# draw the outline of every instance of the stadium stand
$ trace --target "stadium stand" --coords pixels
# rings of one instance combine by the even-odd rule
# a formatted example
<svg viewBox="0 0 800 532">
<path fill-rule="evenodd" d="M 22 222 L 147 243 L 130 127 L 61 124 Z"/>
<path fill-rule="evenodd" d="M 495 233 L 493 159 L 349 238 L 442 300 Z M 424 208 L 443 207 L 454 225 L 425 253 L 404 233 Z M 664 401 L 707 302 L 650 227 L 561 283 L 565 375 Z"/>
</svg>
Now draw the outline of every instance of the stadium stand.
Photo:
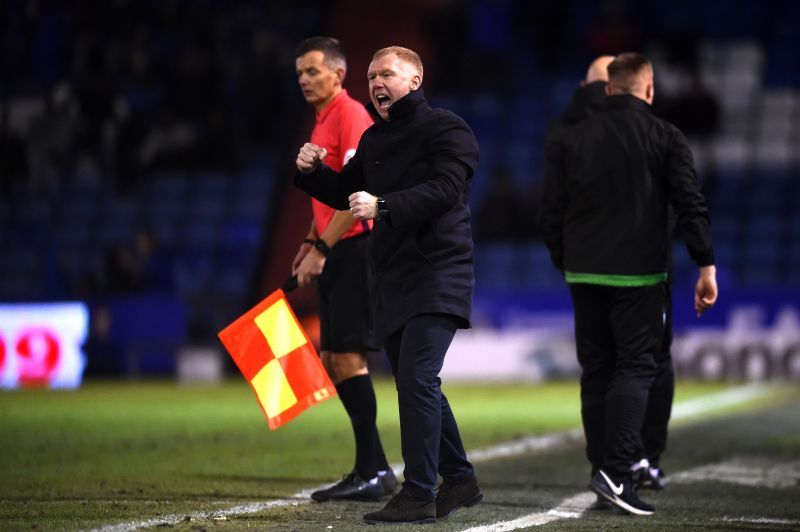
<svg viewBox="0 0 800 532">
<path fill-rule="evenodd" d="M 4 3 L 0 11 L 2 70 L 0 97 L 0 301 L 85 300 L 97 305 L 109 298 L 137 296 L 153 291 L 172 296 L 186 308 L 187 338 L 206 342 L 258 294 L 265 256 L 269 260 L 278 227 L 272 224 L 302 130 L 303 104 L 294 82 L 291 49 L 301 38 L 345 24 L 325 1 L 306 7 L 247 1 L 233 3 L 140 1 L 104 4 L 90 18 L 79 3 L 38 3 L 28 11 L 21 0 Z M 539 291 L 561 286 L 533 224 L 542 171 L 542 145 L 549 123 L 564 109 L 591 56 L 634 46 L 653 57 L 656 65 L 656 111 L 677 122 L 689 136 L 712 213 L 719 267 L 737 287 L 800 287 L 800 38 L 792 23 L 800 18 L 800 2 L 743 0 L 734 11 L 726 2 L 622 2 L 622 13 L 611 13 L 604 2 L 574 0 L 548 14 L 553 27 L 530 27 L 532 5 L 526 2 L 459 2 L 417 6 L 424 20 L 420 46 L 431 51 L 426 90 L 433 102 L 463 115 L 473 128 L 481 146 L 481 163 L 473 184 L 478 289 L 484 293 L 512 288 Z M 168 277 L 150 286 L 127 270 L 139 232 L 152 235 L 157 255 L 150 273 Z M 482 229 L 504 208 L 526 213 L 507 221 L 508 235 Z M 677 283 L 688 282 L 694 271 L 679 242 L 674 252 Z M 493 196 L 500 169 L 509 173 L 511 189 Z M 351 42 L 372 42 L 353 32 Z"/>
</svg>

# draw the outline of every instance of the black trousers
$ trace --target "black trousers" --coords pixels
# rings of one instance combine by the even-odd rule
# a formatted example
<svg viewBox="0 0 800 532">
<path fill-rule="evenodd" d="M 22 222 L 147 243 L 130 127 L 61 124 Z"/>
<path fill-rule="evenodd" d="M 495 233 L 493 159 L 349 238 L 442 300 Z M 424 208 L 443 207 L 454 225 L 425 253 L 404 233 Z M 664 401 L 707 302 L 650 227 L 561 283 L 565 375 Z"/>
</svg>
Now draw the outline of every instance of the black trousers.
<svg viewBox="0 0 800 532">
<path fill-rule="evenodd" d="M 655 377 L 657 355 L 661 349 L 664 326 L 665 290 L 663 284 L 641 287 L 628 288 L 581 284 L 570 284 L 575 314 L 575 332 L 578 360 L 582 368 L 581 383 L 582 418 L 587 445 L 587 456 L 595 471 L 599 467 L 614 476 L 630 475 L 630 466 L 639 459 L 643 447 L 641 433 L 651 387 Z"/>
<path fill-rule="evenodd" d="M 656 367 L 656 375 L 649 394 L 647 408 L 642 429 L 643 458 L 647 458 L 652 467 L 659 467 L 661 454 L 666 450 L 668 431 L 668 427 L 674 395 L 675 383 L 675 376 L 671 353 L 673 335 L 672 330 L 672 279 L 671 271 L 668 280 L 665 284 L 665 315 L 663 341 L 655 359 Z"/>
<path fill-rule="evenodd" d="M 405 465 L 403 489 L 420 499 L 433 500 L 437 473 L 444 478 L 458 481 L 467 479 L 474 475 L 474 471 L 466 456 L 454 415 L 447 400 L 440 387 L 441 381 L 438 375 L 441 370 L 446 352 L 456 332 L 458 323 L 454 316 L 436 314 L 422 314 L 414 317 L 385 340 L 384 347 L 389 359 L 398 391 L 402 453 Z"/>
</svg>

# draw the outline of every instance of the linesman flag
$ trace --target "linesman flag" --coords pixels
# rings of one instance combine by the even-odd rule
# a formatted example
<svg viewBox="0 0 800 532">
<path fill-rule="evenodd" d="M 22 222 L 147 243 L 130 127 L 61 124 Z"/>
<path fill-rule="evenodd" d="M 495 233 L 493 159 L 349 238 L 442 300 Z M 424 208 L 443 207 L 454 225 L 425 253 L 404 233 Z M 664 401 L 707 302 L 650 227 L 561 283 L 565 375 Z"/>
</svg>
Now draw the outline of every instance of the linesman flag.
<svg viewBox="0 0 800 532">
<path fill-rule="evenodd" d="M 252 388 L 267 419 L 270 429 L 274 430 L 291 420 L 310 406 L 336 395 L 336 391 L 313 346 L 290 307 L 283 292 L 280 288 L 217 334 L 219 338 Z"/>
</svg>

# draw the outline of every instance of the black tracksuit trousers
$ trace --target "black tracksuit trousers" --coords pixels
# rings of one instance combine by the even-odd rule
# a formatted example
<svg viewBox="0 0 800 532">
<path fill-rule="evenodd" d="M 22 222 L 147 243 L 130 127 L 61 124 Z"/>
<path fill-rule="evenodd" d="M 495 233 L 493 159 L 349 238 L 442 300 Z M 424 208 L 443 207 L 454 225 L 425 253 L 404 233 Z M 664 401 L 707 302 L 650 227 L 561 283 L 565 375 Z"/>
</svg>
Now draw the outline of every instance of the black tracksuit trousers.
<svg viewBox="0 0 800 532">
<path fill-rule="evenodd" d="M 647 409 L 642 429 L 643 457 L 648 459 L 651 467 L 660 467 L 660 458 L 666 448 L 668 433 L 668 427 L 674 395 L 675 383 L 675 374 L 671 355 L 672 337 L 672 276 L 671 272 L 664 286 L 666 290 L 665 303 L 665 318 L 663 340 L 656 358 L 656 375 L 648 397 Z"/>
<path fill-rule="evenodd" d="M 403 489 L 420 499 L 435 500 L 434 489 L 438 474 L 451 481 L 461 481 L 474 477 L 474 470 L 467 458 L 454 416 L 446 397 L 441 391 L 439 373 L 443 365 L 445 355 L 458 327 L 457 318 L 443 314 L 422 314 L 411 318 L 403 327 L 386 338 L 384 347 L 390 362 L 398 391 L 402 455 L 405 463 Z"/>
<path fill-rule="evenodd" d="M 615 287 L 587 284 L 570 284 L 575 316 L 575 332 L 578 360 L 582 368 L 581 383 L 582 416 L 587 446 L 587 457 L 595 470 L 598 466 L 614 477 L 630 475 L 630 466 L 639 459 L 643 447 L 641 433 L 648 402 L 648 396 L 656 374 L 656 362 L 662 346 L 665 314 L 666 290 L 663 284 L 640 287 Z"/>
</svg>

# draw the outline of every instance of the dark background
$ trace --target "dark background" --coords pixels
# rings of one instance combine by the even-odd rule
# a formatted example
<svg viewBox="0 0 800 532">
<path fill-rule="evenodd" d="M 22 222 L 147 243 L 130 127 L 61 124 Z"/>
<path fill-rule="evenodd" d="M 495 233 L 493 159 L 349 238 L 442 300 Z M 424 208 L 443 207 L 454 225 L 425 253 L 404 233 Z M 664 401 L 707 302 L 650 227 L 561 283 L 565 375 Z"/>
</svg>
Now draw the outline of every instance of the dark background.
<svg viewBox="0 0 800 532">
<path fill-rule="evenodd" d="M 535 222 L 542 167 L 543 140 L 549 123 L 565 108 L 591 60 L 598 55 L 641 50 L 654 61 L 656 79 L 655 112 L 679 126 L 688 135 L 711 210 L 722 294 L 800 297 L 800 1 L 525 1 L 289 2 L 187 0 L 0 1 L 0 302 L 84 300 L 92 307 L 92 329 L 87 350 L 90 374 L 129 374 L 131 353 L 156 353 L 142 368 L 154 374 L 170 373 L 175 345 L 216 345 L 215 333 L 286 279 L 294 253 L 310 222 L 309 200 L 290 186 L 295 152 L 310 133 L 314 113 L 301 98 L 294 72 L 294 46 L 305 37 L 322 34 L 340 37 L 348 53 L 347 90 L 367 102 L 366 66 L 376 48 L 396 44 L 416 49 L 425 63 L 424 90 L 433 104 L 460 113 L 474 129 L 482 151 L 472 195 L 478 301 L 492 302 L 496 294 L 561 294 L 564 283 L 550 265 Z M 696 271 L 678 240 L 675 253 L 677 290 L 690 290 Z M 314 290 L 293 293 L 292 303 L 313 331 Z"/>
</svg>

